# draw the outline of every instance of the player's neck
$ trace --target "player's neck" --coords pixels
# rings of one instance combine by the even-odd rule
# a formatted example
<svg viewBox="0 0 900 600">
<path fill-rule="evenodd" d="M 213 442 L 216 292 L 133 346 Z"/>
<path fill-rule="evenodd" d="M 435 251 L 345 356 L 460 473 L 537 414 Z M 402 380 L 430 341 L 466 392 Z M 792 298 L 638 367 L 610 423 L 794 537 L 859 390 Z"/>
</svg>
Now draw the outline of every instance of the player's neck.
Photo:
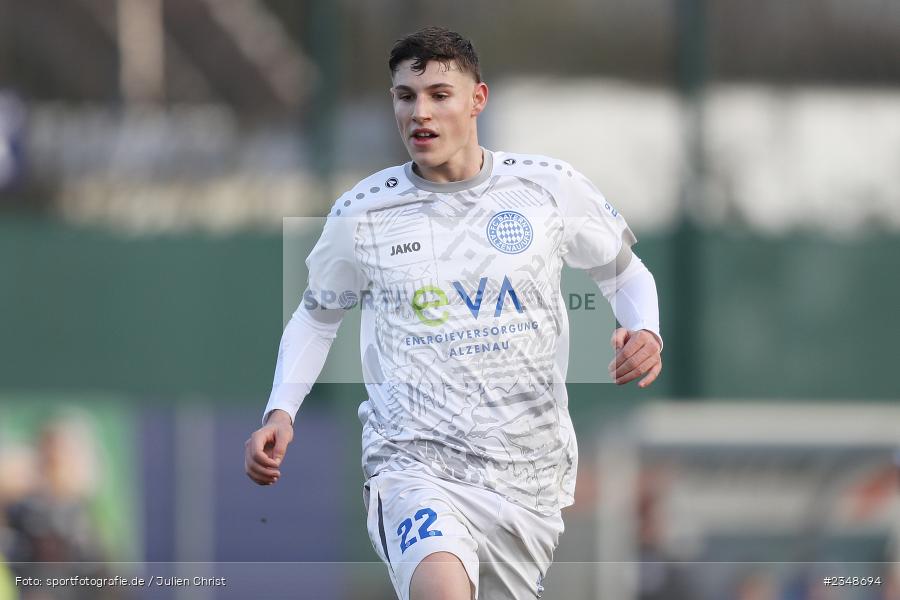
<svg viewBox="0 0 900 600">
<path fill-rule="evenodd" d="M 445 183 L 463 181 L 473 178 L 482 170 L 484 159 L 484 151 L 476 141 L 462 149 L 448 161 L 435 167 L 424 167 L 414 163 L 413 170 L 422 178 L 435 183 Z"/>
</svg>

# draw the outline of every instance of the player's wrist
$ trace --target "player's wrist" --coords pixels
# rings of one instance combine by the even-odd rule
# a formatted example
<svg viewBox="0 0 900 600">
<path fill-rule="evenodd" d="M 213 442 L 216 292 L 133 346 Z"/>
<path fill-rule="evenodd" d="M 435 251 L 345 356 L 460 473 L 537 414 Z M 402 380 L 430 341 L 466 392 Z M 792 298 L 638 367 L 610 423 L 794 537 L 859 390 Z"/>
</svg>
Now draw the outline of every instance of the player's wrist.
<svg viewBox="0 0 900 600">
<path fill-rule="evenodd" d="M 663 342 L 661 337 L 659 333 L 652 329 L 644 328 L 640 331 L 645 331 L 651 334 L 653 338 L 657 343 L 659 347 L 659 351 L 661 352 L 663 347 Z"/>
<path fill-rule="evenodd" d="M 281 409 L 273 409 L 266 417 L 265 424 L 267 425 L 271 424 L 278 425 L 286 425 L 293 428 L 293 419 L 289 413 Z"/>
</svg>

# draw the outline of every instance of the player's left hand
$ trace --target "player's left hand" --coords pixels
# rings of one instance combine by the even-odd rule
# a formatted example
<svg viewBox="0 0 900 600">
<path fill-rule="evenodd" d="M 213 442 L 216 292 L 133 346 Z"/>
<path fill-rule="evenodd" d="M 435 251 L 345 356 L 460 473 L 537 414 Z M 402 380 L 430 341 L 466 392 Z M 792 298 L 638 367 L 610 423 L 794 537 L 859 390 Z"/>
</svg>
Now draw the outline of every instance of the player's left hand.
<svg viewBox="0 0 900 600">
<path fill-rule="evenodd" d="M 647 330 L 630 331 L 624 328 L 618 328 L 613 332 L 611 343 L 616 352 L 614 360 L 609 364 L 608 369 L 616 384 L 621 385 L 646 375 L 639 383 L 638 387 L 645 388 L 654 382 L 662 370 L 661 353 L 661 343 L 654 333 Z"/>
</svg>

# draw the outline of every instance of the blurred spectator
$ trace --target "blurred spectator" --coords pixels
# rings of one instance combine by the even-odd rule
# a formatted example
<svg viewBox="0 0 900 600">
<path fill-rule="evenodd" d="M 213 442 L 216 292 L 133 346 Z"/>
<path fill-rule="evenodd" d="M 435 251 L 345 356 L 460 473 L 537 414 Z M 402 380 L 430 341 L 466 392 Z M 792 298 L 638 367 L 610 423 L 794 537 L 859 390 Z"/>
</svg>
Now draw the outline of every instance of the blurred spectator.
<svg viewBox="0 0 900 600">
<path fill-rule="evenodd" d="M 11 536 L 7 557 L 14 566 L 15 574 L 22 576 L 102 576 L 104 568 L 100 562 L 104 559 L 89 508 L 97 483 L 97 461 L 92 430 L 86 420 L 68 418 L 51 421 L 40 433 L 37 446 L 36 468 L 29 469 L 38 479 L 7 508 L 7 523 Z M 102 592 L 89 588 L 68 587 L 57 589 L 53 598 L 78 599 L 110 598 L 113 590 L 105 588 Z M 22 600 L 37 600 L 43 596 L 32 596 L 30 591 L 22 594 Z M 67 563 L 46 567 L 38 563 Z M 76 565 L 71 563 L 98 563 Z"/>
<path fill-rule="evenodd" d="M 25 106 L 14 92 L 0 90 L 0 193 L 14 188 L 21 180 L 24 173 L 24 164 Z"/>
<path fill-rule="evenodd" d="M 666 548 L 664 512 L 661 505 L 667 483 L 666 474 L 661 470 L 648 470 L 642 473 L 638 485 L 637 506 L 639 529 L 639 547 L 640 557 L 639 580 L 639 600 L 695 600 L 697 596 L 693 593 L 685 571 L 677 560 L 684 557 L 676 556 Z"/>
<path fill-rule="evenodd" d="M 34 492 L 36 485 L 36 463 L 32 449 L 21 445 L 7 444 L 0 447 L 0 555 L 9 558 L 13 543 L 14 533 L 9 527 L 7 520 L 8 508 L 22 500 L 26 496 Z"/>
<path fill-rule="evenodd" d="M 17 540 L 10 553 L 10 559 L 32 562 L 91 561 L 99 559 L 88 509 L 88 503 L 95 488 L 95 459 L 92 435 L 86 423 L 79 421 L 58 421 L 50 424 L 41 432 L 38 447 L 39 473 L 41 477 L 33 491 L 11 506 L 8 511 L 9 526 L 17 533 Z"/>
<path fill-rule="evenodd" d="M 6 563 L 13 544 L 14 533 L 8 526 L 6 518 L 7 507 L 19 501 L 28 494 L 33 492 L 36 482 L 36 467 L 33 450 L 25 446 L 8 444 L 0 447 L 0 600 L 15 600 L 19 598 L 14 583 L 14 575 Z"/>
</svg>

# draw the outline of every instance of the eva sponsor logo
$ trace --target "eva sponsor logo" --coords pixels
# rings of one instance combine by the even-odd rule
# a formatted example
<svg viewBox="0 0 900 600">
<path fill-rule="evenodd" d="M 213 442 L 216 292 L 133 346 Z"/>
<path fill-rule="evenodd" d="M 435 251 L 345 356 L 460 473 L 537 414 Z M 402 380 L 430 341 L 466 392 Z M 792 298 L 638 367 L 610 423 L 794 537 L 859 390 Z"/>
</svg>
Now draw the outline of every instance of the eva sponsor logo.
<svg viewBox="0 0 900 600">
<path fill-rule="evenodd" d="M 414 312 L 423 324 L 435 327 L 443 324 L 450 318 L 447 310 L 439 310 L 450 303 L 447 293 L 438 286 L 427 286 L 417 290 L 414 294 L 411 303 Z M 478 319 L 481 309 L 488 281 L 488 277 L 481 277 L 478 288 L 474 291 L 474 295 L 465 289 L 461 282 L 455 280 L 452 284 L 459 297 L 468 309 L 474 319 Z M 518 313 L 522 313 L 524 308 L 508 277 L 504 276 L 495 302 L 493 317 L 498 317 L 502 314 L 507 298 Z"/>
</svg>

